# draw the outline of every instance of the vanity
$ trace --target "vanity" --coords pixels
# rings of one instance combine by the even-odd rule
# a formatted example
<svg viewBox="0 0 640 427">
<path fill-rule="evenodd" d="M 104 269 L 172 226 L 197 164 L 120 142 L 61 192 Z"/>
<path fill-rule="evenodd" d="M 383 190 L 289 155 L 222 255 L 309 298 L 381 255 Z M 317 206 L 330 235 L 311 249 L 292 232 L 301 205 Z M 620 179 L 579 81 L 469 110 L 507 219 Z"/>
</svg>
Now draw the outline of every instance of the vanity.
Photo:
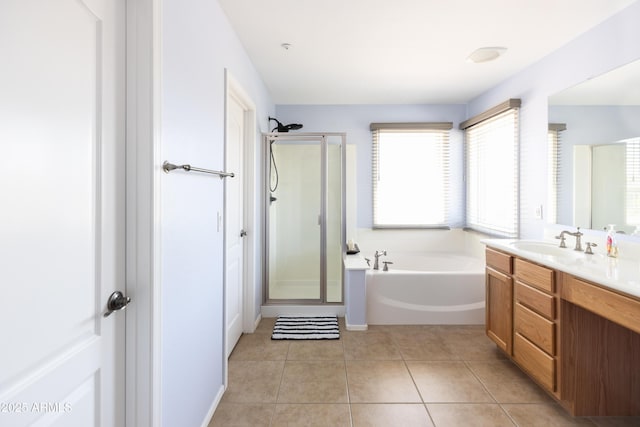
<svg viewBox="0 0 640 427">
<path fill-rule="evenodd" d="M 573 416 L 623 416 L 640 415 L 640 262 L 629 259 L 609 258 L 600 253 L 588 254 L 568 248 L 559 248 L 555 243 L 518 240 L 488 239 L 483 241 L 486 246 L 486 333 L 509 358 L 552 396 Z"/>
</svg>

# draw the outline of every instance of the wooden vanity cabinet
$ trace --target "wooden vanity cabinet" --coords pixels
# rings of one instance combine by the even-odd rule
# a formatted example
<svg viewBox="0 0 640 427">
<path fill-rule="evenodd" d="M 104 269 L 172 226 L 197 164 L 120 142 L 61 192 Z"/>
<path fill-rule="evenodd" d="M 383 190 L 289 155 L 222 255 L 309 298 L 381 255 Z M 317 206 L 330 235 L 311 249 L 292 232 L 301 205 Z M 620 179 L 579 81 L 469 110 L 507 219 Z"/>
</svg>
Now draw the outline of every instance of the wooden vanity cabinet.
<svg viewBox="0 0 640 427">
<path fill-rule="evenodd" d="M 512 304 L 513 300 L 513 281 L 512 276 L 513 257 L 507 254 L 487 248 L 486 253 L 486 316 L 485 327 L 487 336 L 495 342 L 498 347 L 510 356 L 512 354 L 513 338 L 513 326 L 512 322 L 513 316 Z"/>
<path fill-rule="evenodd" d="M 555 271 L 519 258 L 514 258 L 514 276 L 513 345 L 513 360 L 542 386 L 552 393 L 557 391 L 557 348 L 556 341 L 557 337 L 556 310 L 557 305 Z"/>
<path fill-rule="evenodd" d="M 619 292 L 612 289 L 495 249 L 486 247 L 486 333 L 519 367 L 552 395 L 572 416 L 640 416 L 640 298 Z"/>
</svg>

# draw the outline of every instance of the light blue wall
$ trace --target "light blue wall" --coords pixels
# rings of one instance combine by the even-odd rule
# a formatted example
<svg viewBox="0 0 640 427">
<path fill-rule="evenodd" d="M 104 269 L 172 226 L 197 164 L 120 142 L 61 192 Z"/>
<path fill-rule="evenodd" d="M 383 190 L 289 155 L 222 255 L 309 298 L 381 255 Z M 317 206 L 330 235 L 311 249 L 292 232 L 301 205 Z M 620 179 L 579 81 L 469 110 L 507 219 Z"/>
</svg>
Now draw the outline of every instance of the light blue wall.
<svg viewBox="0 0 640 427">
<path fill-rule="evenodd" d="M 458 130 L 458 124 L 465 119 L 466 107 L 462 105 L 323 105 L 319 106 L 299 105 L 277 105 L 276 110 L 278 119 L 285 124 L 292 123 L 302 123 L 305 127 L 299 132 L 347 132 L 347 143 L 356 145 L 357 157 L 357 228 L 371 228 L 373 223 L 372 212 L 371 168 L 372 164 L 371 152 L 372 140 L 369 124 L 373 122 L 453 122 L 454 127 L 451 132 L 452 158 L 462 159 L 462 132 Z M 462 163 L 452 163 L 452 177 L 462 180 Z M 460 200 L 462 193 L 453 195 L 453 199 Z"/>
<path fill-rule="evenodd" d="M 161 277 L 157 278 L 161 300 L 161 408 L 162 426 L 201 426 L 222 388 L 224 379 L 223 328 L 223 233 L 217 229 L 217 212 L 223 213 L 223 180 L 200 174 L 173 173 L 162 175 L 160 186 L 161 212 Z M 273 113 L 274 106 L 260 77 L 254 68 L 217 2 L 210 0 L 163 0 L 161 4 L 161 111 L 160 128 L 161 160 L 219 170 L 224 170 L 225 106 L 225 68 L 230 71 L 256 103 L 258 122 L 266 125 L 266 118 Z"/>
</svg>

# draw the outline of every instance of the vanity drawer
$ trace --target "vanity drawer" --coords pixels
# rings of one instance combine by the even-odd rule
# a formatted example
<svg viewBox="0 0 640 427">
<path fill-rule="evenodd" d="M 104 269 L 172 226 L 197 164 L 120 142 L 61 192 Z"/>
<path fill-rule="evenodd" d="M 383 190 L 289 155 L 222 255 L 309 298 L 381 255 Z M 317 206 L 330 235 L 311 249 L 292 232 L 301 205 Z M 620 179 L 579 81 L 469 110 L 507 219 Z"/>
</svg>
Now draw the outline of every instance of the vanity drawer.
<svg viewBox="0 0 640 427">
<path fill-rule="evenodd" d="M 523 282 L 527 283 L 529 285 L 543 290 L 552 293 L 555 291 L 554 271 L 548 268 L 517 258 L 516 257 L 514 266 L 516 278 Z"/>
<path fill-rule="evenodd" d="M 513 259 L 510 255 L 494 250 L 490 248 L 486 248 L 486 264 L 491 267 L 497 270 L 507 274 L 513 274 L 512 259 Z"/>
<path fill-rule="evenodd" d="M 555 324 L 520 304 L 516 303 L 514 311 L 514 330 L 542 349 L 550 355 L 555 355 Z"/>
<path fill-rule="evenodd" d="M 555 375 L 555 360 L 524 337 L 518 333 L 514 333 L 514 360 L 535 379 L 542 385 L 551 391 L 555 391 L 556 386 Z"/>
<path fill-rule="evenodd" d="M 555 301 L 554 297 L 530 286 L 516 280 L 515 287 L 515 300 L 551 320 L 555 319 Z"/>
</svg>

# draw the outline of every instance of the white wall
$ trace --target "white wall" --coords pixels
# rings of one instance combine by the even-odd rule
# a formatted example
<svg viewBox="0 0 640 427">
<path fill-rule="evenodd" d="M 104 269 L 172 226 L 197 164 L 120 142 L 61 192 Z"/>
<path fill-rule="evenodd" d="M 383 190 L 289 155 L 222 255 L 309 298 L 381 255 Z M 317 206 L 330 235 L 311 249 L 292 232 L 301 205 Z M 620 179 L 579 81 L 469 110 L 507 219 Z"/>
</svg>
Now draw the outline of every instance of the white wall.
<svg viewBox="0 0 640 427">
<path fill-rule="evenodd" d="M 205 422 L 221 392 L 224 380 L 223 321 L 223 228 L 217 228 L 217 213 L 223 214 L 223 181 L 213 176 L 191 173 L 173 172 L 162 176 L 160 183 L 161 219 L 160 229 L 161 275 L 157 280 L 161 295 L 161 418 L 163 426 L 200 426 Z M 160 37 L 161 53 L 160 80 L 161 90 L 160 156 L 162 160 L 219 170 L 224 170 L 225 107 L 225 67 L 230 71 L 256 104 L 258 121 L 266 130 L 267 118 L 275 110 L 269 95 L 217 2 L 212 0 L 162 0 Z"/>
<path fill-rule="evenodd" d="M 543 238 L 545 221 L 535 219 L 535 206 L 546 205 L 546 190 L 547 178 L 546 153 L 548 113 L 547 100 L 549 96 L 571 86 L 640 58 L 640 25 L 640 0 L 616 15 L 605 21 L 523 71 L 469 102 L 468 116 L 473 116 L 509 98 L 521 98 L 520 131 L 521 156 L 520 165 L 520 222 L 521 238 Z"/>
</svg>

